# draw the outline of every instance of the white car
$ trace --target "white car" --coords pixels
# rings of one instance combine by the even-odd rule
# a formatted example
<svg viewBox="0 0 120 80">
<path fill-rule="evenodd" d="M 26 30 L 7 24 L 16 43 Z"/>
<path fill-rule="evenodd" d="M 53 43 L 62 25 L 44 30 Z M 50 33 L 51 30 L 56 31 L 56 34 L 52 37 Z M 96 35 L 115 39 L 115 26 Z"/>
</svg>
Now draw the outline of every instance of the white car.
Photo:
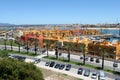
<svg viewBox="0 0 120 80">
<path fill-rule="evenodd" d="M 105 75 L 104 71 L 100 71 L 98 76 L 98 80 L 105 80 Z"/>
<path fill-rule="evenodd" d="M 95 72 L 93 72 L 91 76 L 92 79 L 96 79 L 97 77 L 97 73 Z"/>
</svg>

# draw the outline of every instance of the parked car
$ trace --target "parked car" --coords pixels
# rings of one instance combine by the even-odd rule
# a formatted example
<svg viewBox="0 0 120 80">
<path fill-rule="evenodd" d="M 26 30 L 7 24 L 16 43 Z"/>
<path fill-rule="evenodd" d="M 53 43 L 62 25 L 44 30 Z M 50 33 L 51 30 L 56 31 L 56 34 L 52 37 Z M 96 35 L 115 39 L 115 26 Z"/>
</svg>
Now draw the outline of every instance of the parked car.
<svg viewBox="0 0 120 80">
<path fill-rule="evenodd" d="M 88 57 L 85 57 L 85 61 L 88 61 Z"/>
<path fill-rule="evenodd" d="M 118 63 L 115 61 L 114 60 L 113 67 L 118 67 Z"/>
<path fill-rule="evenodd" d="M 83 75 L 88 77 L 90 74 L 90 69 L 86 69 L 84 73 L 85 74 Z"/>
<path fill-rule="evenodd" d="M 46 52 L 46 50 L 42 50 L 42 52 L 41 50 L 42 54 Z"/>
<path fill-rule="evenodd" d="M 100 63 L 100 61 L 98 57 L 96 60 L 96 63 Z"/>
<path fill-rule="evenodd" d="M 83 57 L 83 56 L 81 56 L 80 58 L 82 61 Z"/>
<path fill-rule="evenodd" d="M 85 61 L 88 61 L 88 57 L 86 57 L 85 56 Z M 84 58 L 82 55 L 80 58 L 82 61 Z"/>
<path fill-rule="evenodd" d="M 28 49 L 29 51 L 30 48 L 26 46 L 25 45 L 24 49 Z"/>
<path fill-rule="evenodd" d="M 13 59 L 14 57 L 12 55 L 8 55 L 8 57 Z"/>
<path fill-rule="evenodd" d="M 60 52 L 59 55 L 60 56 L 63 54 Z"/>
<path fill-rule="evenodd" d="M 26 57 L 19 56 L 17 59 L 24 61 L 25 61 Z"/>
<path fill-rule="evenodd" d="M 83 71 L 83 68 L 79 68 L 77 74 L 78 74 L 82 75 Z"/>
<path fill-rule="evenodd" d="M 94 60 L 94 58 L 92 57 L 90 57 L 90 61 L 93 62 Z"/>
<path fill-rule="evenodd" d="M 50 62 L 46 62 L 45 65 L 45 66 L 49 66 Z"/>
<path fill-rule="evenodd" d="M 50 67 L 52 67 L 56 64 L 54 63 L 56 62 L 52 61 L 49 66 Z"/>
<path fill-rule="evenodd" d="M 27 58 L 25 57 L 16 55 L 12 55 L 8 57 L 10 58 L 17 59 L 23 61 Z"/>
<path fill-rule="evenodd" d="M 105 75 L 104 71 L 100 71 L 98 75 L 98 80 L 105 80 Z"/>
<path fill-rule="evenodd" d="M 30 50 L 35 51 L 35 50 L 38 51 L 38 48 L 33 48 Z"/>
<path fill-rule="evenodd" d="M 40 62 L 42 60 L 40 59 L 35 59 L 34 63 L 36 64 Z"/>
<path fill-rule="evenodd" d="M 55 69 L 56 67 L 56 69 L 60 67 L 60 64 L 56 64 L 54 67 Z"/>
<path fill-rule="evenodd" d="M 61 64 L 59 68 L 61 70 L 63 70 L 65 66 L 64 64 Z"/>
<path fill-rule="evenodd" d="M 93 72 L 91 76 L 92 79 L 96 79 L 97 77 L 97 73 L 95 72 Z"/>
<path fill-rule="evenodd" d="M 67 63 L 66 68 L 65 70 L 69 71 L 71 69 L 71 65 L 69 63 L 68 65 Z"/>
</svg>

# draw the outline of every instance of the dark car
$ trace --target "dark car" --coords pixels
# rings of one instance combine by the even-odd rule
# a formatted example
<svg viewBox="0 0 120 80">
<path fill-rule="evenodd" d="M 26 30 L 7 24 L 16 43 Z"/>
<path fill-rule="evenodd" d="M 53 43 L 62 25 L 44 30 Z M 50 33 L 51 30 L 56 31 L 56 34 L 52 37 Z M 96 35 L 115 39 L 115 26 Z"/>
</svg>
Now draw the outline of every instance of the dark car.
<svg viewBox="0 0 120 80">
<path fill-rule="evenodd" d="M 93 56 L 92 58 L 91 56 L 90 61 L 93 62 L 94 60 Z"/>
<path fill-rule="evenodd" d="M 42 52 L 41 50 L 42 54 L 46 52 L 46 50 L 42 50 Z"/>
<path fill-rule="evenodd" d="M 115 80 L 120 80 L 120 78 L 115 78 Z"/>
<path fill-rule="evenodd" d="M 56 64 L 54 63 L 56 62 L 52 61 L 49 66 L 50 67 L 52 67 Z"/>
<path fill-rule="evenodd" d="M 42 60 L 40 59 L 35 59 L 34 63 L 36 64 L 40 62 Z"/>
<path fill-rule="evenodd" d="M 83 68 L 79 68 L 77 74 L 78 74 L 82 75 L 83 71 Z"/>
<path fill-rule="evenodd" d="M 118 67 L 118 63 L 115 61 L 114 60 L 113 67 Z"/>
<path fill-rule="evenodd" d="M 96 63 L 100 63 L 100 61 L 98 57 L 96 60 Z"/>
<path fill-rule="evenodd" d="M 11 56 L 15 59 L 21 60 L 23 61 L 27 58 L 25 57 L 15 55 Z"/>
<path fill-rule="evenodd" d="M 67 64 L 65 70 L 69 71 L 71 69 L 71 65 L 69 64 Z"/>
<path fill-rule="evenodd" d="M 49 66 L 50 62 L 46 62 L 45 65 L 45 66 Z"/>
<path fill-rule="evenodd" d="M 30 48 L 26 46 L 23 48 L 29 50 Z"/>
<path fill-rule="evenodd" d="M 83 56 L 81 56 L 80 58 L 82 61 L 83 57 Z"/>
<path fill-rule="evenodd" d="M 90 74 L 90 70 L 88 69 L 86 69 L 84 73 L 85 74 L 83 75 L 88 77 Z"/>
<path fill-rule="evenodd" d="M 59 55 L 60 56 L 63 54 L 60 52 Z"/>
<path fill-rule="evenodd" d="M 18 59 L 23 61 L 27 58 L 26 57 L 19 56 Z"/>
<path fill-rule="evenodd" d="M 85 61 L 88 61 L 88 57 L 85 57 Z"/>
<path fill-rule="evenodd" d="M 56 64 L 54 67 L 55 69 L 56 67 L 56 69 L 60 67 L 60 64 Z"/>
<path fill-rule="evenodd" d="M 32 51 L 38 51 L 38 48 L 32 48 Z"/>
<path fill-rule="evenodd" d="M 63 70 L 65 66 L 64 64 L 61 64 L 59 68 L 61 70 Z"/>
</svg>

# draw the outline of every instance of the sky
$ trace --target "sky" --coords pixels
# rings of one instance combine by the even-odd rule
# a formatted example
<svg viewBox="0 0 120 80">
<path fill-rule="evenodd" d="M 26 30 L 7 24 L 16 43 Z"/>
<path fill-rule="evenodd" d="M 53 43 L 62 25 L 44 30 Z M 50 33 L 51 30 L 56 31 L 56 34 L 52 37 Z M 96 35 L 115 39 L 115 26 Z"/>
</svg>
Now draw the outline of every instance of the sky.
<svg viewBox="0 0 120 80">
<path fill-rule="evenodd" d="M 0 0 L 0 23 L 4 23 L 19 24 L 90 24 L 107 23 L 116 23 L 120 22 L 120 0 Z"/>
</svg>

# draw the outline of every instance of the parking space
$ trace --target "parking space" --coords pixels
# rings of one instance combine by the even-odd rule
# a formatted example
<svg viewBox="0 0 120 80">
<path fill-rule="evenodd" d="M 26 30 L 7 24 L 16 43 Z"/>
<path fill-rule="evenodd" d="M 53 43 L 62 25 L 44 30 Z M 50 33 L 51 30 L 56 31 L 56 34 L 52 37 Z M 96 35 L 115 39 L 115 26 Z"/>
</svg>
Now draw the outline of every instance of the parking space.
<svg viewBox="0 0 120 80">
<path fill-rule="evenodd" d="M 52 70 L 58 72 L 69 75 L 74 77 L 79 78 L 86 80 L 98 80 L 98 73 L 96 79 L 92 79 L 91 76 L 92 76 L 92 72 L 91 71 L 88 77 L 86 76 L 84 76 L 85 70 L 83 70 L 82 75 L 78 74 L 77 75 L 78 69 L 78 68 L 71 67 L 71 69 L 69 71 L 65 70 L 66 66 L 61 70 L 59 68 L 55 69 L 57 68 L 54 68 L 55 64 L 53 67 L 45 66 L 46 62 L 42 61 L 40 63 L 36 64 L 35 65 L 39 67 Z M 115 79 L 111 79 L 107 77 L 105 77 L 105 80 L 113 80 Z M 61 63 L 60 62 L 60 64 L 61 64 Z M 66 64 L 65 63 L 65 65 L 66 65 Z"/>
</svg>

